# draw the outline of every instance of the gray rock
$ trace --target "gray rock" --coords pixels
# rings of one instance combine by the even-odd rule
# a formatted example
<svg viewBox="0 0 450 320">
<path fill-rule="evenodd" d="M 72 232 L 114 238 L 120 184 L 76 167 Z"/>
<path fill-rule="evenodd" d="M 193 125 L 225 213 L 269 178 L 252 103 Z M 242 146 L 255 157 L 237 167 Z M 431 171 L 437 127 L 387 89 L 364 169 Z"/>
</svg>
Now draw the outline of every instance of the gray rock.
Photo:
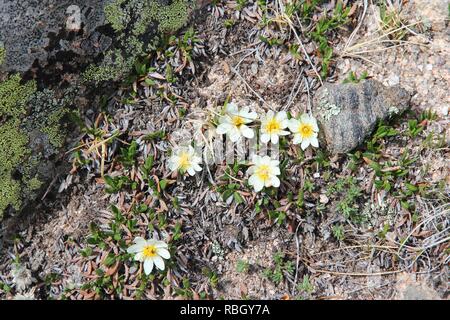
<svg viewBox="0 0 450 320">
<path fill-rule="evenodd" d="M 103 8 L 107 0 L 31 0 L 27 1 L 12 0 L 0 2 L 0 43 L 6 52 L 4 62 L 0 67 L 0 71 L 7 72 L 18 72 L 23 73 L 35 68 L 44 68 L 57 61 L 69 64 L 75 67 L 80 57 L 94 58 L 112 43 L 111 38 L 100 33 L 100 27 L 105 25 L 105 17 Z"/>
<path fill-rule="evenodd" d="M 131 71 L 137 58 L 148 53 L 161 35 L 175 32 L 185 25 L 193 11 L 194 3 L 198 9 L 207 2 L 193 0 L 0 0 L 0 237 L 2 219 L 12 216 L 33 204 L 61 172 L 61 161 L 68 147 L 66 143 L 69 110 L 82 107 L 76 103 L 84 97 L 93 105 L 100 95 L 107 94 L 115 88 L 113 81 L 119 81 Z"/>
<path fill-rule="evenodd" d="M 378 121 L 403 112 L 409 107 L 411 97 L 409 93 L 399 86 L 389 87 L 385 87 L 380 83 L 374 80 L 367 80 L 358 84 L 349 83 L 345 84 L 332 84 L 328 83 L 319 89 L 315 95 L 313 113 L 318 121 L 320 129 L 320 138 L 326 145 L 328 151 L 334 154 L 339 153 L 345 153 L 350 151 L 361 144 L 367 136 L 371 134 Z"/>
<path fill-rule="evenodd" d="M 198 0 L 24 0 L 0 1 L 0 75 L 18 71 L 28 79 L 37 79 L 39 84 L 46 86 L 64 81 L 71 74 L 81 75 L 87 68 L 88 78 L 98 83 L 107 80 L 120 80 L 133 66 L 136 58 L 143 55 L 151 49 L 160 34 L 174 32 L 184 26 L 193 12 L 194 4 L 198 8 L 207 2 Z"/>
</svg>

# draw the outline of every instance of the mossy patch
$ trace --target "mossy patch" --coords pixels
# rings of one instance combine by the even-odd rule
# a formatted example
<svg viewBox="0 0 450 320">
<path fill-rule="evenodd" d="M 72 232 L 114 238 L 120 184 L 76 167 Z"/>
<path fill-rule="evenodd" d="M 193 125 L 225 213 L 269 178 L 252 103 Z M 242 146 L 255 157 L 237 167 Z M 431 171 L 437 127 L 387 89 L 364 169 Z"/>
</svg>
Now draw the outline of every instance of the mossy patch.
<svg viewBox="0 0 450 320">
<path fill-rule="evenodd" d="M 37 176 L 36 176 L 32 178 L 31 178 L 28 182 L 26 186 L 28 190 L 33 191 L 38 190 L 42 185 L 42 180 L 41 182 Z"/>
<path fill-rule="evenodd" d="M 0 64 L 1 66 L 4 62 L 6 57 L 6 51 L 2 44 L 0 44 Z"/>
<path fill-rule="evenodd" d="M 47 135 L 50 142 L 54 147 L 58 148 L 62 148 L 65 138 L 65 134 L 61 128 L 61 123 L 63 118 L 69 110 L 65 108 L 62 108 L 51 113 L 46 120 L 45 125 L 41 127 L 41 131 Z"/>
<path fill-rule="evenodd" d="M 106 18 L 116 33 L 119 46 L 105 53 L 105 57 L 100 65 L 92 65 L 84 72 L 83 77 L 85 81 L 97 83 L 110 80 L 119 80 L 130 72 L 136 60 L 141 57 L 153 47 L 157 44 L 158 37 L 154 34 L 156 30 L 159 34 L 166 34 L 174 32 L 178 30 L 186 24 L 189 11 L 192 1 L 186 0 L 175 0 L 168 4 L 162 4 L 155 0 L 114 0 L 105 6 L 104 10 Z"/>
<path fill-rule="evenodd" d="M 67 133 L 62 126 L 64 117 L 68 114 L 69 110 L 67 107 L 70 102 L 71 93 L 67 91 L 63 98 L 57 98 L 54 91 L 47 89 L 39 92 L 36 92 L 30 100 L 31 112 L 23 126 L 26 131 L 31 131 L 37 128 L 42 133 L 46 135 L 51 145 L 55 150 L 62 147 Z"/>
<path fill-rule="evenodd" d="M 25 105 L 29 98 L 36 90 L 36 85 L 34 81 L 30 81 L 24 84 L 21 84 L 21 79 L 20 75 L 16 74 L 11 76 L 5 81 L 0 84 L 0 117 L 8 117 L 17 118 L 25 113 Z"/>
<path fill-rule="evenodd" d="M 24 158 L 29 152 L 27 148 L 28 138 L 19 128 L 19 120 L 14 119 L 0 126 L 0 209 L 0 220 L 5 209 L 10 205 L 15 209 L 19 209 L 21 203 L 20 182 L 13 178 L 14 171 L 18 165 L 22 162 Z"/>
</svg>

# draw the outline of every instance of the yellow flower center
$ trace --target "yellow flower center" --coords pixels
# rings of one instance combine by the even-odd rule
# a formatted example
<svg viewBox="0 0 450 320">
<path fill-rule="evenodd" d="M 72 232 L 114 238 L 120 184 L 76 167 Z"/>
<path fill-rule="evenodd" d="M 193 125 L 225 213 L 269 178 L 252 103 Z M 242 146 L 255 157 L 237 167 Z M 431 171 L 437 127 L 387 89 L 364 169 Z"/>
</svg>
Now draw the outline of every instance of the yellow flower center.
<svg viewBox="0 0 450 320">
<path fill-rule="evenodd" d="M 184 153 L 179 156 L 179 162 L 178 164 L 180 169 L 185 170 L 190 167 L 190 158 L 188 153 Z"/>
<path fill-rule="evenodd" d="M 302 137 L 305 138 L 310 138 L 312 137 L 314 132 L 311 124 L 306 124 L 302 123 L 299 128 L 299 132 Z"/>
<path fill-rule="evenodd" d="M 239 128 L 239 127 L 245 123 L 244 119 L 240 116 L 233 116 L 232 118 L 232 122 L 235 126 Z"/>
<path fill-rule="evenodd" d="M 265 181 L 269 179 L 270 169 L 268 165 L 260 165 L 256 170 L 256 172 L 255 173 L 260 180 Z"/>
<path fill-rule="evenodd" d="M 274 118 L 271 118 L 267 123 L 265 128 L 268 133 L 270 134 L 275 133 L 280 130 L 281 125 L 279 124 L 281 123 Z"/>
<path fill-rule="evenodd" d="M 143 256 L 146 258 L 151 258 L 156 256 L 157 254 L 157 250 L 155 246 L 153 245 L 149 245 L 145 247 L 144 246 L 143 252 Z"/>
</svg>

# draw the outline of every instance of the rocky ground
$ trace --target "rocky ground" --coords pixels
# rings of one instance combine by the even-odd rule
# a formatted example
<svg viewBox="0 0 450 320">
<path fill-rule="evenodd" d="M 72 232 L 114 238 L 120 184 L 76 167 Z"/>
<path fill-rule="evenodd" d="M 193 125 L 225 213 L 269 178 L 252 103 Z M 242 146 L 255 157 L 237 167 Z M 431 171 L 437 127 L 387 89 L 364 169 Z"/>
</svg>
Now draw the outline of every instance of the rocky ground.
<svg viewBox="0 0 450 320">
<path fill-rule="evenodd" d="M 72 169 L 54 181 L 38 206 L 29 209 L 9 223 L 17 226 L 8 235 L 0 257 L 0 297 L 7 299 L 206 299 L 210 298 L 307 299 L 448 299 L 449 225 L 449 155 L 448 88 L 450 84 L 448 6 L 447 2 L 414 0 L 400 2 L 344 1 L 344 11 L 338 10 L 339 0 L 307 9 L 303 0 L 291 15 L 285 2 L 226 1 L 208 5 L 181 34 L 172 38 L 150 55 L 129 82 L 108 99 L 102 109 L 86 106 L 82 111 L 82 126 L 69 159 Z M 360 88 L 373 79 L 390 88 L 403 87 L 411 98 L 409 111 L 387 117 L 388 109 L 383 112 L 384 121 L 356 136 L 360 143 L 356 149 L 337 154 L 329 146 L 337 142 L 328 136 L 328 152 L 322 142 L 319 149 L 302 150 L 282 140 L 283 178 L 279 189 L 257 194 L 244 182 L 246 165 L 212 164 L 197 177 L 184 177 L 170 173 L 166 164 L 169 150 L 183 138 L 183 131 L 199 123 L 206 128 L 227 98 L 256 111 L 285 110 L 294 115 L 310 110 L 317 115 L 317 101 L 323 82 Z M 140 265 L 131 261 L 126 249 L 135 236 L 152 236 L 168 242 L 173 256 L 166 271 L 146 277 Z M 325 64 L 326 49 L 319 47 L 321 33 L 333 50 L 332 60 Z M 318 32 L 321 22 L 331 21 L 326 32 Z M 381 92 L 377 99 L 388 100 Z"/>
</svg>

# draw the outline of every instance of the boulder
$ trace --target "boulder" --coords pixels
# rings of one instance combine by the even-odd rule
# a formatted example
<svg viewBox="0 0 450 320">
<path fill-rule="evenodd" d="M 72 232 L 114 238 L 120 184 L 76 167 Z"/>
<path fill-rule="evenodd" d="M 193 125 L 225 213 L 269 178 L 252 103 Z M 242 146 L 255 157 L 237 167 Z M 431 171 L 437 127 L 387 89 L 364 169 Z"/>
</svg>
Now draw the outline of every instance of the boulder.
<svg viewBox="0 0 450 320">
<path fill-rule="evenodd" d="M 329 83 L 325 83 L 315 94 L 314 101 L 313 114 L 318 121 L 320 129 L 320 138 L 330 153 L 335 154 L 348 152 L 360 145 L 372 132 L 379 121 L 401 113 L 409 107 L 411 96 L 406 90 L 398 86 L 389 87 L 385 87 L 380 83 L 374 80 L 366 80 L 360 83 L 335 84 Z"/>
</svg>

